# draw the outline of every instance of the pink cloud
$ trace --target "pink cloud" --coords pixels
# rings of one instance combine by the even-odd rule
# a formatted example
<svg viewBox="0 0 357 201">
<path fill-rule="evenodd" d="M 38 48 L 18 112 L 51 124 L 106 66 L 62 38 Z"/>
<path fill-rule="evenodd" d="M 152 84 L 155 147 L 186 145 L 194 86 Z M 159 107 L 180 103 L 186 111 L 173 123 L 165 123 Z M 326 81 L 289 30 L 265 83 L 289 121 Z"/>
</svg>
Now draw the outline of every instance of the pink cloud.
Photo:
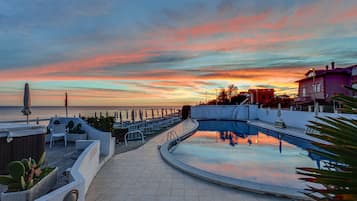
<svg viewBox="0 0 357 201">
<path fill-rule="evenodd" d="M 225 20 L 215 21 L 204 24 L 188 27 L 179 30 L 175 32 L 176 37 L 180 40 L 185 40 L 192 37 L 197 37 L 208 36 L 213 35 L 219 33 L 225 33 L 238 32 L 248 28 L 252 28 L 258 23 L 265 20 L 269 16 L 270 12 L 263 12 L 255 15 L 244 16 L 240 16 Z"/>
<path fill-rule="evenodd" d="M 41 77 L 45 78 L 47 76 L 51 77 L 50 75 L 53 73 L 63 74 L 77 72 L 75 73 L 81 74 L 86 71 L 90 70 L 96 70 L 104 68 L 115 65 L 131 63 L 141 62 L 150 57 L 159 55 L 152 53 L 145 53 L 140 52 L 136 53 L 126 53 L 116 54 L 98 55 L 93 57 L 80 59 L 71 61 L 65 61 L 46 65 L 36 66 L 30 66 L 25 68 L 17 69 L 6 70 L 0 71 L 0 76 L 1 80 L 25 79 L 32 78 L 36 79 L 37 77 Z M 66 80 L 66 76 L 60 76 L 56 75 L 54 78 Z M 84 79 L 90 79 L 94 77 L 88 76 L 91 78 L 81 78 Z M 111 77 L 110 75 L 106 77 Z"/>
</svg>

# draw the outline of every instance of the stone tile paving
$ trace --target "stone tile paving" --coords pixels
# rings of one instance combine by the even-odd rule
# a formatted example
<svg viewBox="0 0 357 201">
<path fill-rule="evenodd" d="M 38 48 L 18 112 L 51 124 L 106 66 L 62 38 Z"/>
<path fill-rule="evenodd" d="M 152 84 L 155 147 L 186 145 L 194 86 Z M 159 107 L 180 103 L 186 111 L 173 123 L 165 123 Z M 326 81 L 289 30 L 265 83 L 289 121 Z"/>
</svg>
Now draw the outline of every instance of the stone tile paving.
<svg viewBox="0 0 357 201">
<path fill-rule="evenodd" d="M 177 170 L 166 164 L 161 158 L 158 151 L 157 145 L 161 144 L 166 141 L 165 131 L 151 140 L 141 147 L 132 151 L 120 154 L 113 157 L 98 173 L 91 185 L 86 196 L 87 201 L 173 201 L 222 201 L 235 201 L 240 200 L 244 201 L 287 200 L 278 198 L 241 191 L 223 187 L 196 179 Z M 190 122 L 185 122 L 175 127 L 178 133 L 190 125 Z"/>
</svg>

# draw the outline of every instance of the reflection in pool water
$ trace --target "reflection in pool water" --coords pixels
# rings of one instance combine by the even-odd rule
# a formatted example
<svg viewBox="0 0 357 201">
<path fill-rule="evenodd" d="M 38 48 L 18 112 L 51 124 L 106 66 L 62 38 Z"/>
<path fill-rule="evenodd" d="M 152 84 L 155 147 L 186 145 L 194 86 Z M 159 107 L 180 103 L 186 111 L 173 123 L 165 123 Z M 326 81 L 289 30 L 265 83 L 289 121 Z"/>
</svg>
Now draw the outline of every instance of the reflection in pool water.
<svg viewBox="0 0 357 201">
<path fill-rule="evenodd" d="M 296 167 L 320 167 L 321 160 L 319 156 L 310 153 L 305 149 L 314 149 L 313 145 L 308 141 L 298 138 L 281 134 L 246 124 L 247 123 L 232 121 L 200 121 L 200 125 L 198 131 L 177 146 L 173 153 L 176 158 L 192 166 L 217 174 L 246 180 L 259 183 L 295 188 L 298 190 L 304 189 L 306 184 L 302 181 L 298 180 L 300 176 L 296 174 Z"/>
</svg>

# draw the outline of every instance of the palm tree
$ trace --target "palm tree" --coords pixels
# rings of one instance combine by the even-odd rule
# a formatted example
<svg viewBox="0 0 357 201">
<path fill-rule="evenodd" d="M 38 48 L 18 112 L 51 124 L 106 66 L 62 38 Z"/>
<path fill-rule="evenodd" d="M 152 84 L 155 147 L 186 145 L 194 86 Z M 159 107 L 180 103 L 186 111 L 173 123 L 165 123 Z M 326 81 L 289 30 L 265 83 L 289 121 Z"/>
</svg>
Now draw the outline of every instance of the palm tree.
<svg viewBox="0 0 357 201">
<path fill-rule="evenodd" d="M 309 135 L 327 142 L 328 143 L 321 143 L 315 142 L 313 143 L 319 150 L 308 150 L 311 152 L 319 155 L 330 160 L 324 160 L 324 164 L 321 169 L 313 168 L 297 168 L 297 173 L 305 176 L 302 179 L 303 180 L 311 183 L 320 184 L 321 187 L 316 187 L 316 185 L 309 185 L 307 190 L 306 195 L 315 200 L 321 201 L 330 200 L 357 200 L 357 120 L 343 117 L 336 118 L 330 117 L 316 117 L 317 121 L 310 121 L 311 124 L 308 127 L 318 132 L 309 133 Z M 343 104 L 343 112 L 357 113 L 357 98 L 341 95 L 333 99 Z M 357 89 L 349 88 L 354 91 L 357 92 Z"/>
</svg>

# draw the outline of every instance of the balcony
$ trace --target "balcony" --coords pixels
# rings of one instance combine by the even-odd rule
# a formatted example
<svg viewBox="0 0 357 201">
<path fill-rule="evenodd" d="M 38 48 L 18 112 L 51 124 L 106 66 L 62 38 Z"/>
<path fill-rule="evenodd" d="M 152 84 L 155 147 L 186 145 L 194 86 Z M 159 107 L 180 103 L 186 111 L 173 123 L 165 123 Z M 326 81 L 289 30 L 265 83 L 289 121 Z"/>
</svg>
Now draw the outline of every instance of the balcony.
<svg viewBox="0 0 357 201">
<path fill-rule="evenodd" d="M 313 100 L 311 96 L 306 96 L 304 97 L 296 97 L 294 100 L 295 103 L 300 104 L 306 103 L 313 102 Z"/>
</svg>

